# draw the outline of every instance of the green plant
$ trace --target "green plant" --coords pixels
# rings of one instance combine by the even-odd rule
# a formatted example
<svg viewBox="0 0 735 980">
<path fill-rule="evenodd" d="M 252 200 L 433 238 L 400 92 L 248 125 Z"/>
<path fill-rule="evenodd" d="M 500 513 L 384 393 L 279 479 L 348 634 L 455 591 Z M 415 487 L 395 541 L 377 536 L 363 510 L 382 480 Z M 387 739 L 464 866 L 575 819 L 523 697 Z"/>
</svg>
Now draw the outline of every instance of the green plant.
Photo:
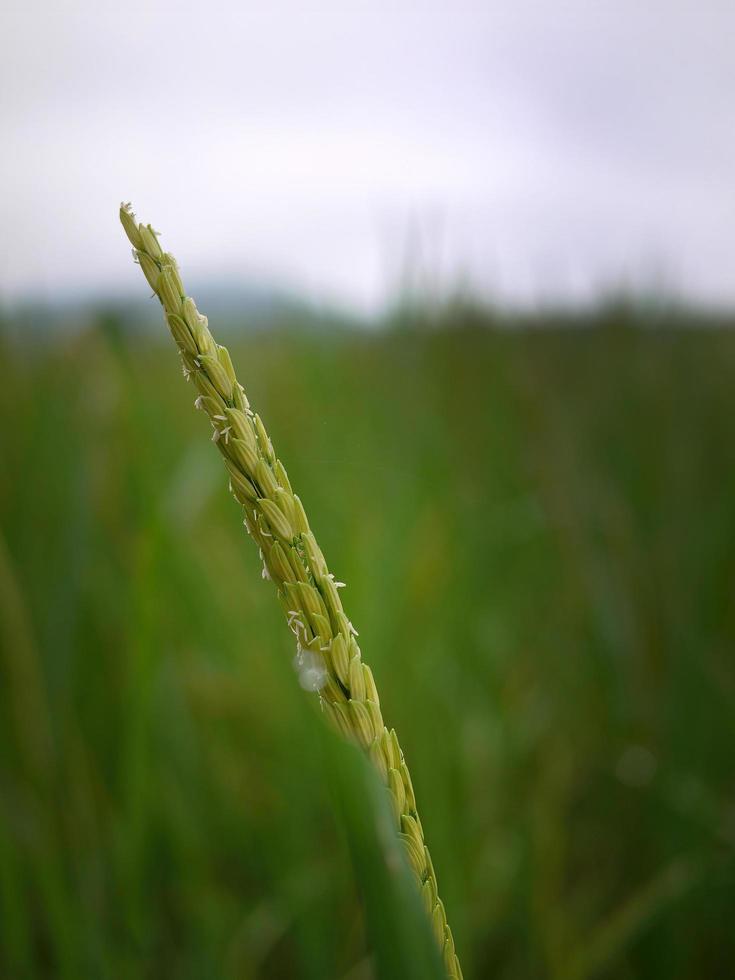
<svg viewBox="0 0 735 980">
<path fill-rule="evenodd" d="M 206 319 L 186 294 L 175 259 L 162 249 L 152 226 L 137 223 L 130 205 L 121 205 L 120 220 L 133 247 L 135 259 L 162 304 L 166 321 L 180 351 L 185 376 L 199 391 L 194 405 L 208 415 L 213 429 L 212 439 L 221 453 L 230 478 L 230 489 L 244 511 L 244 526 L 259 547 L 263 565 L 263 577 L 273 581 L 297 645 L 296 662 L 302 687 L 318 693 L 322 710 L 337 729 L 366 752 L 389 791 L 395 815 L 396 828 L 428 912 L 450 979 L 462 976 L 442 901 L 438 896 L 436 878 L 417 809 L 410 776 L 394 729 L 388 730 L 383 721 L 377 689 L 369 666 L 362 661 L 356 631 L 343 609 L 336 582 L 311 531 L 302 503 L 293 491 L 285 469 L 276 455 L 260 416 L 253 413 L 243 389 L 238 382 L 227 349 L 214 341 Z"/>
</svg>

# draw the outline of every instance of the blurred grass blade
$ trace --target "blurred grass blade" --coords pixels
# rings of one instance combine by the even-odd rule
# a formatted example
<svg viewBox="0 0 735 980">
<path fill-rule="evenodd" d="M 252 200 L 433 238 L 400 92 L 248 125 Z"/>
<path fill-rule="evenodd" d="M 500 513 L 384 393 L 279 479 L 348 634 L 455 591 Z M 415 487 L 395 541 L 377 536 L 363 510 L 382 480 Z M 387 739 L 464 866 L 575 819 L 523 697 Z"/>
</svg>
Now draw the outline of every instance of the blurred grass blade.
<svg viewBox="0 0 735 980">
<path fill-rule="evenodd" d="M 322 736 L 327 767 L 336 802 L 346 834 L 360 890 L 363 897 L 371 948 L 375 956 L 376 976 L 383 980 L 445 980 L 446 976 L 413 875 L 409 868 L 396 833 L 387 793 L 363 755 L 354 747 L 323 731 Z"/>
<path fill-rule="evenodd" d="M 566 975 L 571 980 L 590 980 L 609 968 L 628 945 L 668 904 L 676 901 L 696 882 L 703 870 L 700 864 L 691 858 L 682 857 L 674 861 L 648 881 L 621 906 L 608 916 L 592 934 L 587 943 L 577 950 L 570 963 Z"/>
</svg>

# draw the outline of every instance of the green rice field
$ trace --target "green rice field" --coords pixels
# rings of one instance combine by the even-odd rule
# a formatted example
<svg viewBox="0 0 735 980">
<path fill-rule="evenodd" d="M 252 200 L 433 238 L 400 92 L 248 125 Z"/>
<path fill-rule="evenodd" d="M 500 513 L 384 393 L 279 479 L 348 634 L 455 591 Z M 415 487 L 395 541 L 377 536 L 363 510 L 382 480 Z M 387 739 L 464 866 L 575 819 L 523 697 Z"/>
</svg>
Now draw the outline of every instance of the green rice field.
<svg viewBox="0 0 735 980">
<path fill-rule="evenodd" d="M 436 316 L 406 314 L 382 329 L 306 328 L 291 316 L 267 331 L 231 328 L 225 339 L 252 404 L 264 419 L 331 565 L 381 693 L 384 718 L 400 732 L 447 913 L 467 980 L 699 980 L 729 976 L 735 952 L 735 331 L 693 318 L 613 311 L 567 322 L 560 315 L 514 328 L 481 311 L 458 307 Z M 423 921 L 400 874 L 387 874 L 380 828 L 383 800 L 366 768 L 323 727 L 315 697 L 299 689 L 292 639 L 228 490 L 223 468 L 163 325 L 132 330 L 123 311 L 89 315 L 74 330 L 36 330 L 27 318 L 5 318 L 0 327 L 0 972 L 2 978 L 291 978 L 311 980 L 432 977 Z"/>
</svg>

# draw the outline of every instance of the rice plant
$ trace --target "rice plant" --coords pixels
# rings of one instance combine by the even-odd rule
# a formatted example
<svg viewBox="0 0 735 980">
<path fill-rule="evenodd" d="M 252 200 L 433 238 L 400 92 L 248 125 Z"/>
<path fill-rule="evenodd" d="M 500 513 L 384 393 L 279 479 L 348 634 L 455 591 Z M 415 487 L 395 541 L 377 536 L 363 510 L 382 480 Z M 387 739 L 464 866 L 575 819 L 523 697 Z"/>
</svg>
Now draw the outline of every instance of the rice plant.
<svg viewBox="0 0 735 980">
<path fill-rule="evenodd" d="M 426 845 L 411 779 L 395 730 L 384 725 L 376 684 L 369 666 L 362 660 L 357 631 L 343 609 L 339 591 L 344 583 L 336 581 L 311 529 L 302 502 L 292 488 L 285 467 L 278 458 L 261 417 L 254 412 L 237 378 L 227 349 L 214 340 L 206 320 L 186 292 L 174 257 L 163 250 L 152 226 L 137 222 L 129 204 L 120 207 L 120 220 L 133 249 L 134 258 L 163 307 L 165 319 L 178 348 L 185 377 L 198 391 L 194 406 L 205 413 L 212 425 L 212 440 L 222 456 L 229 478 L 230 490 L 242 509 L 244 527 L 259 548 L 263 578 L 274 583 L 288 626 L 296 640 L 295 665 L 302 688 L 317 694 L 322 711 L 333 727 L 365 751 L 390 794 L 397 833 L 423 899 L 450 980 L 462 977 L 452 935 L 438 891 L 432 860 Z"/>
</svg>

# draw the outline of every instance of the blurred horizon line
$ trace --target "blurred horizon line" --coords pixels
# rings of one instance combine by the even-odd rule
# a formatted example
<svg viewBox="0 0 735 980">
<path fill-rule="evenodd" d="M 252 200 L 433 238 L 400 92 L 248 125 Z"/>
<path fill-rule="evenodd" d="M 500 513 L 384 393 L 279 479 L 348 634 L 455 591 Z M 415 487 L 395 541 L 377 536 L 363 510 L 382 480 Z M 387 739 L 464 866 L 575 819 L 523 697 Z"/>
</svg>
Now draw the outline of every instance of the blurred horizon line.
<svg viewBox="0 0 735 980">
<path fill-rule="evenodd" d="M 523 301 L 473 287 L 468 281 L 438 293 L 405 282 L 376 308 L 366 311 L 337 297 L 315 297 L 305 290 L 254 279 L 237 285 L 213 277 L 193 279 L 191 293 L 204 314 L 219 318 L 218 326 L 226 332 L 235 329 L 260 329 L 280 325 L 285 320 L 305 326 L 336 325 L 367 329 L 386 327 L 408 315 L 438 320 L 462 310 L 488 325 L 522 327 L 541 321 L 591 325 L 612 315 L 649 324 L 657 319 L 687 321 L 688 325 L 735 327 L 735 303 L 690 297 L 662 287 L 645 287 L 625 282 L 600 287 L 596 292 L 586 297 L 540 296 Z M 99 288 L 69 290 L 55 297 L 23 295 L 9 299 L 0 295 L 0 323 L 34 318 L 34 326 L 44 329 L 62 324 L 69 329 L 86 326 L 91 317 L 117 317 L 125 329 L 134 329 L 135 323 L 145 326 L 159 319 L 159 307 L 138 289 Z"/>
</svg>

